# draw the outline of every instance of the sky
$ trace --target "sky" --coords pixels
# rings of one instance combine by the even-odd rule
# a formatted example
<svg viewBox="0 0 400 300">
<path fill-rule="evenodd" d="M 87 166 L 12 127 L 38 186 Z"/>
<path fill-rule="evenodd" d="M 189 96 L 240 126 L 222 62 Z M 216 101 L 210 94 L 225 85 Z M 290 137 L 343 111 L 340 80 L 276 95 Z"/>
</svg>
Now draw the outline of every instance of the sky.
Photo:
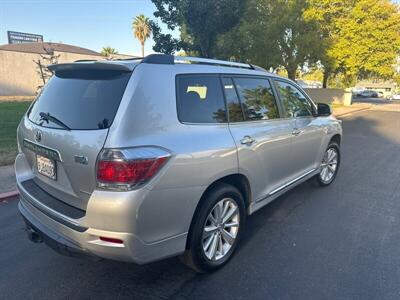
<svg viewBox="0 0 400 300">
<path fill-rule="evenodd" d="M 43 35 L 44 41 L 59 42 L 79 46 L 100 52 L 103 47 L 110 46 L 114 48 L 120 53 L 140 56 L 140 43 L 134 38 L 131 27 L 132 20 L 137 15 L 142 14 L 154 20 L 153 14 L 155 7 L 150 0 L 0 0 L 0 45 L 8 43 L 7 36 L 7 31 L 17 31 Z M 145 55 L 152 52 L 153 40 L 148 40 L 145 45 Z"/>
<path fill-rule="evenodd" d="M 148 17 L 154 19 L 153 14 L 155 7 L 150 0 L 0 0 L 0 45 L 7 44 L 7 30 L 24 32 L 43 35 L 45 41 L 60 42 L 99 51 L 106 46 L 110 46 L 114 48 L 120 53 L 140 56 L 140 44 L 133 36 L 131 28 L 132 19 L 139 14 L 143 14 Z M 145 55 L 152 52 L 153 40 L 149 39 L 145 46 Z M 400 0 L 393 0 L 399 4 Z M 163 31 L 167 28 L 162 25 Z M 177 36 L 177 32 L 172 33 Z"/>
</svg>

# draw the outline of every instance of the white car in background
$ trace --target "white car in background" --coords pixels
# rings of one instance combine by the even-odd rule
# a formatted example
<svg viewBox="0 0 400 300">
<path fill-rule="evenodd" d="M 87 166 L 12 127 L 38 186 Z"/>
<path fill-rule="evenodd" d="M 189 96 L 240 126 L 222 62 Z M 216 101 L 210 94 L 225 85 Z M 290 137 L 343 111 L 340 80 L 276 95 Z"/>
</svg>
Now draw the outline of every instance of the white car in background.
<svg viewBox="0 0 400 300">
<path fill-rule="evenodd" d="M 388 96 L 387 99 L 390 100 L 400 100 L 400 94 L 392 94 Z"/>
</svg>

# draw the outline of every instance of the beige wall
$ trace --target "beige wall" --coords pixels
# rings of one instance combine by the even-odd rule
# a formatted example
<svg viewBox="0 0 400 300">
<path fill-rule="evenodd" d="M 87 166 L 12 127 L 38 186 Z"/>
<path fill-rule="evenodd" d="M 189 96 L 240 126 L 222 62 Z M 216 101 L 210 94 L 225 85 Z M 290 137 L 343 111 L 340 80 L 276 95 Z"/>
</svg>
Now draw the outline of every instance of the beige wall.
<svg viewBox="0 0 400 300">
<path fill-rule="evenodd" d="M 0 96 L 15 96 L 34 95 L 38 86 L 42 83 L 41 79 L 37 72 L 37 65 L 32 61 L 36 61 L 41 57 L 37 54 L 18 52 L 0 50 Z M 104 59 L 100 56 L 82 55 L 73 53 L 57 52 L 55 54 L 60 54 L 59 63 L 71 62 L 82 59 L 93 59 L 97 60 Z"/>
<path fill-rule="evenodd" d="M 345 97 L 348 97 L 351 92 L 347 92 L 343 89 L 323 89 L 318 88 L 314 89 L 305 89 L 306 93 L 311 97 L 314 102 L 319 103 L 323 103 L 332 104 L 333 102 L 338 103 L 345 104 L 346 100 Z"/>
<path fill-rule="evenodd" d="M 0 50 L 0 96 L 19 96 L 34 95 L 38 86 L 42 84 L 41 78 L 37 72 L 37 66 L 32 60 L 37 60 L 41 57 L 37 54 L 18 52 Z M 341 89 L 305 89 L 308 95 L 316 102 L 321 102 L 330 104 L 334 102 L 344 103 L 345 90 Z M 58 61 L 60 63 L 72 62 L 77 60 L 86 59 L 95 59 L 93 60 L 105 59 L 101 56 L 95 56 L 61 52 L 56 52 L 55 55 L 60 54 Z M 130 57 L 123 55 L 117 55 L 121 58 Z"/>
</svg>

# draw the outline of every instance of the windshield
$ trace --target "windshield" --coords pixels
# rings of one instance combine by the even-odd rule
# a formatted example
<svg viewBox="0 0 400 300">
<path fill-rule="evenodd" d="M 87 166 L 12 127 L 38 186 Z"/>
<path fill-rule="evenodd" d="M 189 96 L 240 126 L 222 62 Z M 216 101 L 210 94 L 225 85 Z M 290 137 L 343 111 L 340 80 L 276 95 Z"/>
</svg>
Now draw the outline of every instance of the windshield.
<svg viewBox="0 0 400 300">
<path fill-rule="evenodd" d="M 59 72 L 51 78 L 46 86 L 33 105 L 28 114 L 29 119 L 33 122 L 41 126 L 60 129 L 83 130 L 103 129 L 111 126 L 131 74 L 130 72 L 89 70 L 83 70 L 70 71 Z"/>
</svg>

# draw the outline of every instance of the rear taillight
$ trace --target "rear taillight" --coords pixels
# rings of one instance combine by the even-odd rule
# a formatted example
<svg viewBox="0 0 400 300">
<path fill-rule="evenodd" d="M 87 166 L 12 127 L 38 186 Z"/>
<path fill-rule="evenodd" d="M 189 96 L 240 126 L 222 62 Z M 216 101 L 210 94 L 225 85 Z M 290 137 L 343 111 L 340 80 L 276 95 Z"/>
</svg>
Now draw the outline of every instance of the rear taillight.
<svg viewBox="0 0 400 300">
<path fill-rule="evenodd" d="M 100 236 L 102 237 L 98 238 L 102 241 L 110 243 L 121 244 L 123 244 L 123 240 L 115 238 L 105 237 Z"/>
<path fill-rule="evenodd" d="M 134 148 L 114 149 L 106 149 L 101 152 L 97 164 L 97 178 L 98 186 L 104 189 L 121 190 L 125 191 L 136 188 L 144 184 L 154 177 L 165 164 L 171 155 L 169 152 L 161 148 L 155 147 L 138 147 Z"/>
</svg>

